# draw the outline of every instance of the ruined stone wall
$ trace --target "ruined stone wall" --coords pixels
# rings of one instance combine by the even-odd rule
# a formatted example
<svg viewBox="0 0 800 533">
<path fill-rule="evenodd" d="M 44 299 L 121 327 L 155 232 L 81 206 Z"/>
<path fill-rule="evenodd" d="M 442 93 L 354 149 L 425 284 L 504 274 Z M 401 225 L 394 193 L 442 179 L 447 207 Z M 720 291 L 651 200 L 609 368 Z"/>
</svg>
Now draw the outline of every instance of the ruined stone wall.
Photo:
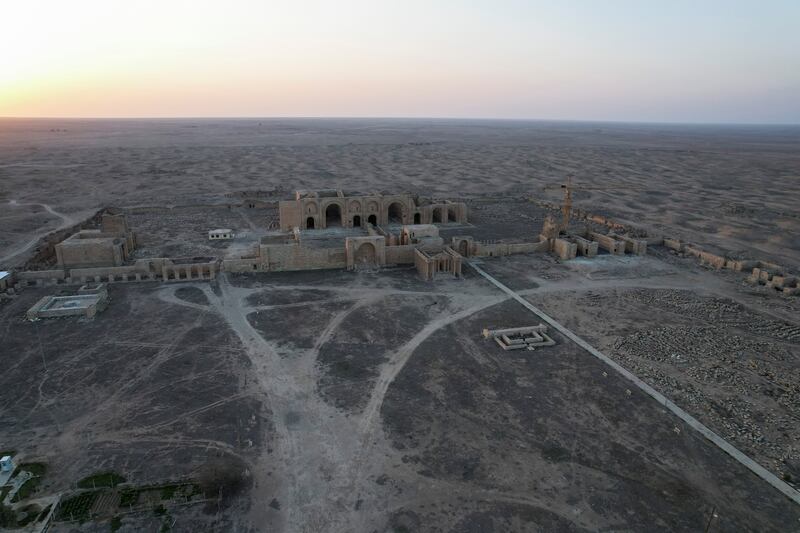
<svg viewBox="0 0 800 533">
<path fill-rule="evenodd" d="M 162 264 L 161 271 L 163 281 L 169 281 L 214 279 L 220 268 L 218 261 L 214 260 L 209 262 L 177 263 L 166 261 Z M 109 276 L 109 281 L 114 281 L 113 277 Z"/>
<path fill-rule="evenodd" d="M 602 248 L 612 254 L 617 255 L 623 255 L 625 252 L 626 245 L 624 241 L 619 241 L 612 237 L 594 232 L 590 232 L 590 238 L 598 243 L 600 248 Z"/>
<path fill-rule="evenodd" d="M 415 262 L 415 247 L 412 245 L 400 245 L 396 246 L 387 246 L 385 250 L 386 252 L 386 264 L 411 264 Z"/>
<path fill-rule="evenodd" d="M 226 272 L 240 273 L 264 271 L 268 268 L 263 264 L 260 257 L 248 258 L 224 259 L 222 262 L 222 270 Z"/>
<path fill-rule="evenodd" d="M 85 278 L 92 279 L 98 276 L 106 278 L 110 275 L 121 276 L 126 275 L 133 276 L 137 273 L 142 274 L 150 273 L 149 269 L 146 270 L 135 265 L 130 265 L 126 266 L 89 268 L 74 268 L 69 270 L 69 277 L 77 279 Z"/>
<path fill-rule="evenodd" d="M 463 257 L 457 252 L 450 247 L 444 247 L 444 253 L 449 257 L 448 266 L 450 273 L 456 277 L 461 277 L 462 273 L 462 267 Z"/>
<path fill-rule="evenodd" d="M 683 251 L 687 254 L 699 258 L 702 263 L 709 265 L 717 269 L 721 269 L 725 267 L 727 261 L 725 257 L 709 252 L 704 251 L 701 249 L 692 245 L 685 245 Z"/>
<path fill-rule="evenodd" d="M 645 255 L 647 248 L 647 244 L 646 240 L 636 239 L 626 236 L 616 236 L 625 243 L 625 252 L 630 253 L 637 255 Z"/>
<path fill-rule="evenodd" d="M 462 223 L 466 223 L 468 210 L 466 203 L 460 202 L 441 202 L 439 203 L 432 203 L 418 207 L 416 211 L 419 215 L 419 222 L 414 222 L 420 224 L 444 224 L 449 222 Z"/>
<path fill-rule="evenodd" d="M 457 251 L 463 257 L 469 257 L 475 255 L 474 249 L 475 247 L 474 240 L 471 236 L 463 235 L 451 237 L 451 248 Z"/>
<path fill-rule="evenodd" d="M 305 227 L 301 221 L 302 209 L 302 205 L 296 201 L 281 201 L 279 204 L 279 211 L 280 229 L 284 231 L 288 231 L 295 227 Z M 309 216 L 315 216 L 319 213 L 314 213 Z"/>
<path fill-rule="evenodd" d="M 472 248 L 472 255 L 480 257 L 499 256 L 505 256 L 515 254 L 541 252 L 545 252 L 549 250 L 549 244 L 546 240 L 534 242 L 506 243 L 496 243 L 474 242 Z"/>
<path fill-rule="evenodd" d="M 320 195 L 321 191 L 314 192 L 298 191 L 294 200 L 288 200 L 279 202 L 280 228 L 285 231 L 295 227 L 303 229 L 319 229 L 328 227 L 328 219 L 329 207 L 332 216 L 331 223 L 345 227 L 366 226 L 370 222 L 375 225 L 385 225 L 391 222 L 398 222 L 405 225 L 455 222 L 467 223 L 467 205 L 462 202 L 446 202 L 418 205 L 417 199 L 409 194 L 345 196 L 339 191 L 327 191 L 328 194 Z"/>
<path fill-rule="evenodd" d="M 25 263 L 23 268 L 28 271 L 40 269 L 47 269 L 56 264 L 56 255 L 55 246 L 73 234 L 81 230 L 95 227 L 100 223 L 102 215 L 106 210 L 102 209 L 96 212 L 90 217 L 84 221 L 64 229 L 53 232 L 45 236 L 39 241 L 31 258 Z"/>
<path fill-rule="evenodd" d="M 626 230 L 626 226 L 622 224 L 616 222 L 604 216 L 595 214 L 589 215 L 587 214 L 584 218 L 589 221 L 594 223 L 603 225 L 609 228 L 616 230 Z M 582 212 L 577 210 L 577 214 L 580 216 Z"/>
<path fill-rule="evenodd" d="M 796 295 L 800 294 L 800 277 L 789 274 L 782 271 L 776 271 L 770 268 L 754 267 L 749 278 L 750 282 L 764 285 L 782 292 L 787 295 Z"/>
<path fill-rule="evenodd" d="M 64 269 L 57 269 L 55 270 L 22 271 L 15 273 L 15 276 L 18 281 L 55 280 L 64 280 L 66 276 Z"/>
<path fill-rule="evenodd" d="M 55 246 L 58 265 L 67 268 L 103 266 L 121 266 L 126 255 L 123 248 L 122 240 L 115 243 L 111 238 L 96 239 L 92 238 L 86 239 L 73 237 Z"/>
<path fill-rule="evenodd" d="M 664 237 L 663 242 L 664 246 L 670 249 L 674 250 L 678 252 L 683 252 L 683 244 L 679 239 L 668 238 Z"/>
<path fill-rule="evenodd" d="M 175 263 L 171 260 L 166 258 L 138 260 L 134 265 L 108 267 L 78 268 L 63 270 L 35 271 L 28 271 L 16 273 L 21 287 L 33 283 L 38 285 L 63 283 L 72 284 L 80 284 L 93 281 L 98 282 L 123 282 L 165 280 L 196 280 L 213 279 L 219 270 L 218 261 L 214 260 L 204 262 L 182 263 Z"/>
<path fill-rule="evenodd" d="M 260 261 L 266 265 L 266 269 L 271 271 L 290 270 L 306 270 L 336 268 L 346 268 L 347 264 L 345 248 L 316 248 L 306 247 L 295 243 L 283 245 L 261 245 Z"/>
<path fill-rule="evenodd" d="M 664 246 L 680 254 L 696 257 L 703 264 L 708 265 L 719 270 L 726 269 L 738 272 L 747 271 L 753 271 L 748 279 L 752 283 L 756 283 L 768 286 L 789 295 L 800 294 L 800 280 L 797 275 L 792 275 L 780 265 L 767 261 L 744 259 L 733 259 L 706 251 L 697 246 L 682 242 L 678 239 L 664 237 L 663 242 Z"/>
<path fill-rule="evenodd" d="M 428 281 L 433 279 L 435 275 L 436 263 L 429 257 L 419 250 L 414 249 L 414 264 L 418 274 L 421 279 Z"/>
<path fill-rule="evenodd" d="M 599 244 L 596 242 L 588 240 L 578 236 L 574 236 L 573 238 L 577 248 L 577 254 L 586 257 L 595 257 L 598 253 Z"/>
<path fill-rule="evenodd" d="M 575 258 L 577 254 L 577 244 L 560 238 L 555 238 L 553 244 L 553 251 L 561 260 L 569 260 Z"/>
<path fill-rule="evenodd" d="M 386 265 L 386 246 L 385 239 L 379 235 L 371 236 L 349 237 L 345 239 L 345 251 L 347 266 L 348 270 L 363 268 L 376 268 Z"/>
</svg>

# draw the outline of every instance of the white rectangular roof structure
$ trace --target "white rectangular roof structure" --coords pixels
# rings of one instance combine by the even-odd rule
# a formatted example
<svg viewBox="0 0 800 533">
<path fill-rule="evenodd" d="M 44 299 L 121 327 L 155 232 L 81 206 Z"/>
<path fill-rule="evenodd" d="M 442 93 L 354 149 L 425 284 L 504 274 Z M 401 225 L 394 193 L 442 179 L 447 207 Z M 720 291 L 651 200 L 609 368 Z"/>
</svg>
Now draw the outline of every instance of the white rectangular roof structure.
<svg viewBox="0 0 800 533">
<path fill-rule="evenodd" d="M 9 276 L 10 274 L 9 272 L 5 271 L 0 271 L 0 280 L 1 280 Z"/>
</svg>

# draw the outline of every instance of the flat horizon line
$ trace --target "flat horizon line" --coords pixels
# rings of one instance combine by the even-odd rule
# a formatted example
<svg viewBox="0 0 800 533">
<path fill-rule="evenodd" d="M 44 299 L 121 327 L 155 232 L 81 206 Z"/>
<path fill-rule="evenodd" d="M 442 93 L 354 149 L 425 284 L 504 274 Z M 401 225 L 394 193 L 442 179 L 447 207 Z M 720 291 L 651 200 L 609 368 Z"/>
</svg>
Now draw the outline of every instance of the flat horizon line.
<svg viewBox="0 0 800 533">
<path fill-rule="evenodd" d="M 109 121 L 113 120 L 130 121 L 204 120 L 322 120 L 365 120 L 428 121 L 517 122 L 604 124 L 635 125 L 710 126 L 751 126 L 784 127 L 800 127 L 800 122 L 725 122 L 642 120 L 544 118 L 477 117 L 446 117 L 424 116 L 336 116 L 332 115 L 314 116 L 295 115 L 277 116 L 239 116 L 235 115 L 183 116 L 24 116 L 6 115 L 0 116 L 0 120 L 68 120 Z"/>
</svg>

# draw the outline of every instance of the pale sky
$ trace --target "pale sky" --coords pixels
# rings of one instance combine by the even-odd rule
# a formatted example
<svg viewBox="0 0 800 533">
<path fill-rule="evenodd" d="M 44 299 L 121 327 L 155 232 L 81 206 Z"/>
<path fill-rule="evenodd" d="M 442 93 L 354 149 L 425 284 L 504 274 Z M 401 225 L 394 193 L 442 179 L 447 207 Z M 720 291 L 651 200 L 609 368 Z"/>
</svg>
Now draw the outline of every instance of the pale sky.
<svg viewBox="0 0 800 533">
<path fill-rule="evenodd" d="M 291 1 L 205 0 L 0 0 L 0 116 L 73 117 L 260 117 L 315 116 L 360 117 L 450 117 L 691 122 L 800 123 L 800 0 L 462 0 L 295 0 Z"/>
</svg>

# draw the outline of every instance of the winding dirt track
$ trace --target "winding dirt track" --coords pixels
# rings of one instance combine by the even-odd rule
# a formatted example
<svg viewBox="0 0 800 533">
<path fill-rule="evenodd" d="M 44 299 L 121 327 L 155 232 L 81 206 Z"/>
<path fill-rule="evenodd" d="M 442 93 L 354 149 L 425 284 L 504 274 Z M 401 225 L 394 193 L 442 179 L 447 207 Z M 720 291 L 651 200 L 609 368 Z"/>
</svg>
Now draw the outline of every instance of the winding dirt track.
<svg viewBox="0 0 800 533">
<path fill-rule="evenodd" d="M 43 230 L 36 234 L 31 239 L 26 242 L 6 250 L 4 255 L 0 257 L 0 264 L 7 263 L 18 256 L 27 252 L 42 238 L 50 233 L 60 230 L 75 224 L 76 220 L 69 216 L 56 211 L 49 204 L 39 203 L 27 203 L 21 204 L 14 200 L 10 200 L 9 203 L 12 207 L 41 206 L 49 213 L 56 217 L 60 218 L 62 222 L 59 226 L 54 229 Z"/>
<path fill-rule="evenodd" d="M 247 319 L 249 314 L 262 310 L 318 305 L 320 301 L 272 305 L 248 305 L 248 299 L 257 289 L 236 287 L 223 272 L 217 279 L 217 288 L 205 283 L 184 283 L 165 286 L 159 293 L 161 299 L 169 303 L 217 314 L 238 336 L 252 365 L 250 370 L 264 395 L 265 412 L 269 413 L 273 425 L 265 424 L 264 452 L 254 467 L 254 487 L 249 522 L 274 531 L 367 531 L 386 519 L 386 513 L 397 505 L 397 497 L 373 480 L 385 470 L 387 463 L 399 463 L 402 457 L 391 445 L 381 423 L 380 411 L 388 390 L 421 344 L 438 330 L 511 298 L 491 291 L 475 295 L 457 291 L 435 293 L 448 299 L 448 311 L 427 323 L 402 345 L 384 354 L 386 361 L 380 367 L 365 408 L 358 412 L 337 409 L 324 401 L 316 387 L 321 373 L 317 361 L 320 351 L 353 312 L 393 295 L 430 295 L 434 293 L 370 287 L 326 287 L 340 295 L 325 301 L 352 302 L 348 307 L 330 317 L 310 348 L 283 357 L 277 344 L 266 339 Z M 650 286 L 682 287 L 693 283 L 666 278 L 654 281 L 638 279 L 593 282 L 586 284 L 541 281 L 539 288 L 519 292 L 524 294 L 619 287 Z M 196 286 L 206 295 L 209 305 L 188 302 L 174 295 L 178 287 Z M 522 501 L 519 494 L 486 494 L 486 498 L 501 501 Z M 320 285 L 279 285 L 275 289 L 320 290 Z M 274 499 L 280 503 L 279 509 L 267 505 Z M 413 498 L 413 489 L 406 497 Z"/>
<path fill-rule="evenodd" d="M 391 449 L 382 430 L 378 414 L 389 387 L 419 345 L 432 334 L 447 325 L 504 300 L 504 296 L 481 297 L 449 295 L 457 311 L 433 320 L 403 345 L 389 354 L 371 393 L 367 408 L 356 414 L 332 407 L 321 398 L 316 389 L 319 376 L 317 361 L 320 350 L 354 311 L 392 295 L 417 295 L 430 293 L 374 288 L 350 289 L 341 301 L 353 301 L 351 305 L 333 316 L 319 334 L 311 348 L 289 357 L 281 357 L 275 344 L 265 339 L 247 320 L 249 313 L 278 306 L 247 305 L 247 297 L 254 291 L 232 285 L 224 273 L 218 279 L 219 290 L 214 292 L 208 284 L 180 284 L 180 287 L 196 286 L 208 297 L 209 305 L 186 302 L 175 295 L 176 284 L 160 290 L 160 298 L 167 302 L 218 314 L 238 336 L 250 361 L 272 419 L 272 434 L 264 436 L 273 453 L 264 453 L 254 470 L 255 484 L 250 522 L 279 531 L 355 531 L 386 518 L 381 512 L 390 503 L 388 494 L 378 494 L 382 489 L 368 478 L 382 471 Z M 267 505 L 274 497 L 280 504 L 280 510 Z M 319 289 L 319 286 L 292 286 L 297 289 Z M 371 504 L 361 507 L 359 501 L 371 500 Z M 320 302 L 309 302 L 305 305 L 316 305 Z"/>
</svg>

